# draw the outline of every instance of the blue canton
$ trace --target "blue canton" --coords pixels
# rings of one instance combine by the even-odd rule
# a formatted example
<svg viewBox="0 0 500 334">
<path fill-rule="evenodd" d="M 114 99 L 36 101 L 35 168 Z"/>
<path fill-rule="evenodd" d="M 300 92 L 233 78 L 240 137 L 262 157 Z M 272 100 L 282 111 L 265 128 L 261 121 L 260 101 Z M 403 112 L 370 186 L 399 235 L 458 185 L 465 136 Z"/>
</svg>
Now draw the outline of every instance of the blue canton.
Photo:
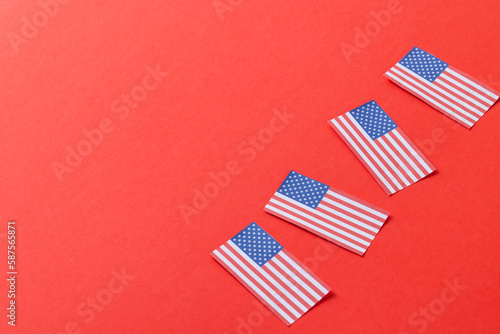
<svg viewBox="0 0 500 334">
<path fill-rule="evenodd" d="M 377 103 L 373 100 L 349 112 L 354 118 L 357 122 L 370 137 L 373 141 L 391 131 L 397 127 L 396 123 L 391 119 Z"/>
<path fill-rule="evenodd" d="M 414 47 L 408 54 L 399 61 L 399 63 L 428 81 L 433 82 L 449 65 L 436 57 L 416 47 Z"/>
<path fill-rule="evenodd" d="M 319 204 L 328 190 L 329 186 L 302 175 L 293 171 L 291 171 L 278 190 L 278 192 L 303 204 L 315 209 Z"/>
<path fill-rule="evenodd" d="M 254 222 L 253 222 L 230 240 L 235 244 L 259 266 L 263 266 L 284 248 L 272 237 Z"/>
</svg>

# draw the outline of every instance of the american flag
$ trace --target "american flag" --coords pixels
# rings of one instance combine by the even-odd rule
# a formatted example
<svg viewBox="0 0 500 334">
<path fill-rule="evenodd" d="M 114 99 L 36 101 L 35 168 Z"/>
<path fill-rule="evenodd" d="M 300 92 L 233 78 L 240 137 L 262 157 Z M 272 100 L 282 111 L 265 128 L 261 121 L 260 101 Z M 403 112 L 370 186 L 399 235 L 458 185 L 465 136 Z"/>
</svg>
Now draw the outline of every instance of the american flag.
<svg viewBox="0 0 500 334">
<path fill-rule="evenodd" d="M 265 211 L 301 227 L 357 254 L 363 255 L 389 215 L 388 212 L 348 194 L 295 172 L 291 171 L 280 187 L 264 208 Z"/>
<path fill-rule="evenodd" d="M 254 222 L 211 253 L 213 257 L 288 326 L 294 322 L 311 308 L 328 293 L 331 289 L 271 236 Z"/>
<path fill-rule="evenodd" d="M 328 122 L 355 154 L 389 196 L 414 183 L 435 171 L 435 167 L 431 164 L 423 154 L 395 123 L 375 101 L 371 101 L 343 115 L 336 117 Z"/>
<path fill-rule="evenodd" d="M 443 61 L 421 49 L 414 47 L 411 51 L 390 69 L 385 76 L 404 89 L 415 95 L 444 114 L 470 129 L 498 99 L 500 94 L 491 88 L 468 75 L 454 68 Z"/>
</svg>

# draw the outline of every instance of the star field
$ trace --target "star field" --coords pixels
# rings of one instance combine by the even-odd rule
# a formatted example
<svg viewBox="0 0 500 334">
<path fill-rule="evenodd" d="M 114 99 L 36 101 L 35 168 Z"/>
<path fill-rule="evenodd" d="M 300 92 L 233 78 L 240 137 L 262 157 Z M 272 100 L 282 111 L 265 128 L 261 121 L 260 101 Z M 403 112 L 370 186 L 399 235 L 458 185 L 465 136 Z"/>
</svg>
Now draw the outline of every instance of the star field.
<svg viewBox="0 0 500 334">
<path fill-rule="evenodd" d="M 278 253 L 280 252 L 283 247 L 278 242 L 259 226 L 254 222 L 253 222 L 230 240 L 235 244 L 255 262 L 260 266 L 264 265 Z"/>
<path fill-rule="evenodd" d="M 416 47 L 414 47 L 408 54 L 399 61 L 399 63 L 428 81 L 433 82 L 448 66 L 448 64 L 434 56 Z"/>
<path fill-rule="evenodd" d="M 377 103 L 373 100 L 349 112 L 370 137 L 370 138 L 374 140 L 382 136 L 391 131 L 397 127 L 396 123 L 391 119 Z"/>
<path fill-rule="evenodd" d="M 278 190 L 278 192 L 303 204 L 315 209 L 321 201 L 328 190 L 329 186 L 304 176 L 296 172 L 291 171 Z"/>
</svg>

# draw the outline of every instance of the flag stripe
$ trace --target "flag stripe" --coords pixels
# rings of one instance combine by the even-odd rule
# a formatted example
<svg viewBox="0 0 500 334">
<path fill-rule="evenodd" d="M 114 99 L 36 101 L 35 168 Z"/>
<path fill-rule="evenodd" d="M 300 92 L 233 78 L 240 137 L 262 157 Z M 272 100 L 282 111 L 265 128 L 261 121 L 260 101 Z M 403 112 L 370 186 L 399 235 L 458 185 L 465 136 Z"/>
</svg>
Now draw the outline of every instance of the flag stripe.
<svg viewBox="0 0 500 334">
<path fill-rule="evenodd" d="M 374 226 L 364 221 L 350 215 L 344 213 L 340 210 L 338 206 L 335 205 L 335 202 L 329 202 L 330 199 L 324 198 L 321 204 L 318 205 L 317 210 L 327 215 L 330 215 L 335 218 L 343 221 L 352 222 L 348 225 L 354 226 L 361 227 L 360 230 L 369 231 L 376 233 L 378 230 L 378 226 Z"/>
<path fill-rule="evenodd" d="M 392 133 L 399 139 L 399 143 L 403 145 L 411 154 L 411 157 L 417 160 L 420 166 L 424 168 L 427 173 L 432 173 L 435 169 L 433 165 L 430 162 L 416 146 L 407 136 L 401 129 L 397 128 Z"/>
<path fill-rule="evenodd" d="M 498 94 L 495 94 L 491 91 L 483 88 L 482 86 L 478 85 L 473 81 L 468 78 L 462 74 L 459 74 L 456 69 L 450 67 L 445 71 L 445 75 L 450 76 L 453 81 L 457 82 L 457 84 L 465 90 L 487 103 L 490 104 L 494 103 L 498 98 Z"/>
<path fill-rule="evenodd" d="M 265 208 L 266 211 L 281 218 L 285 220 L 293 223 L 303 228 L 328 240 L 333 242 L 354 252 L 358 254 L 362 255 L 366 250 L 363 245 L 355 241 L 346 240 L 345 236 L 344 236 L 332 231 L 332 232 L 327 231 L 307 222 L 300 217 L 291 214 L 287 212 L 268 203 Z"/>
<path fill-rule="evenodd" d="M 276 265 L 289 277 L 293 280 L 300 286 L 304 287 L 310 295 L 311 294 L 315 299 L 316 300 L 320 300 L 321 296 L 314 290 L 313 286 L 312 286 L 308 284 L 292 270 L 289 267 L 283 260 L 279 260 L 277 255 L 276 257 L 269 261 Z"/>
<path fill-rule="evenodd" d="M 296 271 L 318 290 L 319 290 L 321 294 L 325 295 L 329 292 L 329 288 L 320 281 L 315 278 L 311 273 L 307 271 L 300 265 L 298 260 L 285 249 L 278 254 L 278 258 L 284 259 L 288 264 L 291 271 L 294 272 Z"/>
<path fill-rule="evenodd" d="M 323 205 L 327 205 L 332 208 L 336 209 L 337 211 L 345 213 L 348 217 L 347 220 L 355 222 L 362 222 L 362 224 L 366 225 L 366 229 L 376 233 L 380 228 L 383 224 L 387 216 L 386 214 L 385 218 L 375 217 L 366 214 L 357 210 L 360 210 L 346 203 L 344 204 L 339 200 L 328 195 L 323 198 Z"/>
<path fill-rule="evenodd" d="M 404 149 L 404 145 L 403 145 L 399 142 L 399 138 L 398 138 L 392 133 L 391 133 L 387 135 L 387 139 L 390 145 L 398 155 L 404 159 L 405 164 L 406 164 L 412 168 L 419 176 L 421 178 L 425 177 L 426 175 L 417 164 L 415 160 L 411 158 L 411 153 Z"/>
<path fill-rule="evenodd" d="M 444 113 L 449 116 L 453 116 L 453 118 L 463 125 L 467 127 L 472 127 L 474 123 L 470 120 L 457 113 L 449 108 L 445 105 L 438 101 L 431 91 L 430 93 L 416 81 L 397 70 L 393 68 L 388 72 L 386 73 L 393 81 L 398 82 L 400 86 L 421 98 L 425 102 L 426 102 L 432 106 L 436 109 Z"/>
<path fill-rule="evenodd" d="M 388 212 L 372 206 L 372 208 L 368 207 L 368 203 L 360 201 L 353 197 L 348 198 L 341 192 L 331 188 L 327 192 L 316 208 L 316 210 L 291 198 L 277 191 L 264 208 L 265 211 L 303 228 L 358 254 L 363 255 L 373 239 L 388 216 Z"/>
<path fill-rule="evenodd" d="M 366 250 L 363 246 L 355 242 L 350 242 L 339 236 L 336 236 L 335 233 L 331 233 L 320 229 L 316 230 L 309 227 L 299 218 L 294 217 L 290 215 L 284 216 L 283 211 L 274 207 L 268 203 L 264 209 L 267 212 L 277 217 L 294 224 L 333 243 L 338 245 L 342 247 L 359 255 L 363 255 Z"/>
<path fill-rule="evenodd" d="M 337 189 L 330 188 L 328 192 L 329 195 L 338 199 L 350 205 L 356 209 L 362 210 L 366 215 L 370 214 L 378 217 L 382 219 L 382 223 L 379 223 L 379 226 L 381 226 L 389 214 L 389 212 L 376 207 L 366 202 L 356 198 Z"/>
<path fill-rule="evenodd" d="M 441 91 L 450 99 L 455 102 L 461 105 L 463 109 L 469 112 L 474 114 L 474 116 L 479 117 L 483 116 L 488 109 L 488 107 L 475 99 L 475 97 L 460 90 L 454 87 L 449 83 L 446 80 L 443 75 L 433 82 L 436 90 Z"/>
<path fill-rule="evenodd" d="M 320 292 L 320 295 L 323 296 L 330 292 L 331 288 L 315 274 L 305 265 L 291 253 L 287 249 L 283 249 L 279 256 L 283 257 L 287 257 L 289 262 L 291 260 L 295 265 L 302 269 L 298 271 L 302 273 L 305 272 L 302 276 L 307 276 L 309 280 L 314 280 L 314 284 Z"/>
<path fill-rule="evenodd" d="M 233 264 L 238 266 L 245 274 L 248 277 L 258 286 L 266 292 L 275 303 L 280 304 L 282 308 L 291 318 L 295 320 L 299 318 L 300 314 L 289 304 L 277 290 L 273 290 L 262 278 L 261 274 L 257 271 L 253 271 L 249 266 L 248 261 L 244 261 L 240 260 L 234 250 L 225 246 L 231 247 L 227 244 L 220 247 L 223 252 L 225 252 L 228 257 Z"/>
<path fill-rule="evenodd" d="M 365 232 L 362 229 L 348 221 L 342 220 L 328 212 L 324 212 L 313 209 L 305 205 L 279 193 L 275 193 L 270 202 L 281 206 L 302 217 L 310 220 L 323 227 L 325 227 L 345 236 L 349 237 L 353 240 L 365 245 L 369 245 L 368 241 L 372 240 L 375 233 Z M 365 226 L 362 227 L 366 230 Z"/>
<path fill-rule="evenodd" d="M 265 269 L 269 274 L 277 279 L 287 286 L 294 286 L 294 284 L 276 268 L 274 267 L 272 263 L 268 262 L 268 264 Z M 293 291 L 291 292 L 306 303 L 311 307 L 316 303 L 312 300 L 311 301 L 312 296 L 308 296 L 306 291 L 302 288 Z"/>
<path fill-rule="evenodd" d="M 462 117 L 458 118 L 456 114 L 452 112 L 447 108 L 439 103 L 423 92 L 416 88 L 405 79 L 400 77 L 390 70 L 383 75 L 388 78 L 396 84 L 405 90 L 420 98 L 424 102 L 428 104 L 437 110 L 441 112 L 467 128 L 471 128 L 474 124 L 469 121 L 465 120 Z"/>
<path fill-rule="evenodd" d="M 363 152 L 347 132 L 341 127 L 339 123 L 336 119 L 333 119 L 328 122 L 337 133 L 344 141 L 354 153 L 376 180 L 382 187 L 386 193 L 391 194 L 395 192 L 394 188 L 390 184 L 366 156 Z"/>
<path fill-rule="evenodd" d="M 463 78 L 464 82 L 468 82 L 471 86 L 475 87 L 479 90 L 482 90 L 486 95 L 490 97 L 494 104 L 499 97 L 500 97 L 500 93 L 492 88 L 471 76 L 461 71 L 456 68 L 449 66 L 449 70 L 455 72 L 457 77 L 459 76 Z"/>
<path fill-rule="evenodd" d="M 266 265 L 266 271 L 267 269 L 271 270 L 271 268 L 289 281 L 291 285 L 299 287 L 300 291 L 308 298 L 313 301 L 313 304 L 317 303 L 322 297 L 316 293 L 311 287 L 307 288 L 307 287 L 296 283 L 298 282 L 287 272 L 286 266 L 284 270 L 283 267 L 284 267 L 283 263 L 277 264 L 276 261 L 269 261 Z"/>
<path fill-rule="evenodd" d="M 432 83 L 431 83 L 405 67 L 397 64 L 395 66 L 395 72 L 399 74 L 398 70 L 403 73 L 402 75 L 406 77 L 410 77 L 416 81 L 415 85 L 424 90 L 456 112 L 466 118 L 470 120 L 477 121 L 479 118 L 473 113 L 479 113 L 479 116 L 481 116 L 483 112 L 477 109 L 471 110 L 468 105 L 461 107 L 455 103 L 461 103 L 461 101 L 450 94 L 445 90 L 439 87 L 439 77 Z M 438 84 L 434 84 L 437 80 Z M 444 77 L 444 74 L 440 75 Z"/>
<path fill-rule="evenodd" d="M 369 148 L 370 143 L 371 139 L 369 140 L 363 137 L 361 131 L 365 132 L 357 127 L 358 123 L 352 117 L 348 112 L 347 114 L 338 117 L 343 124 L 344 127 L 352 134 L 354 138 L 357 142 L 364 150 L 365 154 L 367 154 L 384 173 L 387 177 L 389 181 L 390 180 L 397 190 L 403 189 L 403 186 L 398 182 L 397 178 L 394 174 L 390 172 L 384 163 L 379 158 L 375 152 Z"/>
<path fill-rule="evenodd" d="M 353 151 L 384 189 L 390 195 L 419 180 L 434 171 L 436 169 L 432 165 L 404 133 L 397 127 L 384 135 L 374 140 L 370 138 L 358 122 L 348 113 L 331 120 L 330 124 L 339 133 L 346 143 L 348 142 Z"/>
<path fill-rule="evenodd" d="M 406 186 L 410 185 L 409 181 L 406 179 L 399 169 L 398 169 L 381 149 L 377 143 L 377 140 L 372 140 L 359 124 L 352 116 L 350 113 L 347 113 L 347 118 L 349 119 L 350 123 L 356 131 L 364 140 L 366 144 L 372 147 L 372 148 L 376 150 L 371 152 L 380 157 L 384 164 L 388 165 L 388 169 L 390 173 L 393 178 L 401 180 Z"/>
<path fill-rule="evenodd" d="M 462 77 L 464 81 L 469 82 L 471 86 L 475 87 L 479 90 L 485 91 L 483 92 L 490 97 L 492 101 L 496 101 L 500 96 L 500 93 L 492 88 L 471 76 L 449 65 L 449 69 L 454 72 L 455 72 L 457 77 L 460 76 Z"/>
<path fill-rule="evenodd" d="M 237 246 L 231 241 L 228 241 L 229 246 L 236 252 L 239 254 L 240 259 L 244 259 L 245 261 L 253 267 L 254 271 L 260 272 L 265 279 L 268 283 L 268 284 L 272 285 L 276 288 L 285 296 L 287 301 L 291 304 L 294 305 L 304 313 L 307 311 L 307 307 L 302 304 L 293 294 L 293 286 L 291 291 L 290 289 L 290 285 L 286 284 L 285 287 L 283 286 L 269 274 L 266 270 L 262 270 L 253 260 L 252 262 L 245 253 Z"/>
<path fill-rule="evenodd" d="M 211 253 L 215 259 L 286 324 L 290 325 L 304 314 L 327 294 L 331 289 L 266 232 L 255 223 L 252 223 L 239 233 Z"/>
<path fill-rule="evenodd" d="M 456 87 L 443 76 L 435 80 L 434 84 L 443 89 L 453 96 L 459 101 L 460 101 L 473 111 L 482 116 L 484 112 L 488 110 L 488 106 L 484 104 L 484 102 L 478 100 L 475 96 Z"/>
<path fill-rule="evenodd" d="M 295 321 L 285 312 L 270 298 L 245 275 L 233 264 L 223 255 L 217 250 L 214 250 L 212 254 L 213 254 L 214 258 L 216 259 L 242 283 L 249 290 L 257 297 L 286 324 L 289 326 Z"/>
<path fill-rule="evenodd" d="M 382 147 L 392 159 L 394 159 L 398 167 L 399 165 L 409 177 L 412 181 L 412 183 L 413 183 L 419 180 L 418 179 L 410 169 L 411 165 L 408 164 L 408 162 L 405 157 L 401 155 L 397 149 L 398 148 L 391 148 L 388 143 L 387 144 L 385 140 L 382 136 L 378 140 L 378 141 L 382 146 Z M 404 159 L 405 161 L 401 160 Z M 390 134 L 387 135 L 390 136 Z"/>
<path fill-rule="evenodd" d="M 278 214 L 287 221 L 294 223 L 304 228 L 307 228 L 314 233 L 321 236 L 340 243 L 345 244 L 360 251 L 364 250 L 367 245 L 369 240 L 367 238 L 347 232 L 345 229 L 336 227 L 323 223 L 323 226 L 318 226 L 318 220 L 312 217 L 306 215 L 297 210 L 292 210 L 289 206 L 281 207 L 276 205 L 276 202 L 272 201 L 268 205 L 267 209 L 271 210 L 273 214 Z"/>
<path fill-rule="evenodd" d="M 469 75 L 464 73 L 422 50 L 415 47 L 399 62 L 388 71 L 384 75 L 399 86 L 418 97 L 439 111 L 466 127 L 470 129 L 499 98 L 500 94 L 491 88 Z"/>
</svg>

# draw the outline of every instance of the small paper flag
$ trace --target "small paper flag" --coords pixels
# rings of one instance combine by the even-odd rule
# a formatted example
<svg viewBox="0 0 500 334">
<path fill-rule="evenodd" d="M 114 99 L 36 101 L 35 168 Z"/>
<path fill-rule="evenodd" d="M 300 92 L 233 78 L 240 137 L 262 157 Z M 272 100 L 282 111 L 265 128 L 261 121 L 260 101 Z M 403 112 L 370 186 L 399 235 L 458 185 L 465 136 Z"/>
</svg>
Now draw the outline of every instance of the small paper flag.
<svg viewBox="0 0 500 334">
<path fill-rule="evenodd" d="M 396 84 L 419 98 L 439 111 L 466 127 L 470 129 L 498 99 L 500 94 L 486 85 L 421 49 L 414 47 L 411 51 L 390 69 L 384 75 Z"/>
<path fill-rule="evenodd" d="M 305 229 L 336 244 L 354 252 L 359 255 L 363 255 L 386 220 L 390 213 L 348 194 L 295 172 L 291 171 L 280 187 L 263 209 L 267 212 Z"/>
<path fill-rule="evenodd" d="M 374 100 L 333 119 L 328 122 L 364 165 L 389 196 L 414 183 L 435 171 L 435 167 L 430 163 L 424 155 L 396 124 Z"/>
<path fill-rule="evenodd" d="M 255 296 L 288 326 L 292 324 L 325 296 L 331 289 L 271 236 L 254 222 L 211 253 L 213 257 Z"/>
</svg>

